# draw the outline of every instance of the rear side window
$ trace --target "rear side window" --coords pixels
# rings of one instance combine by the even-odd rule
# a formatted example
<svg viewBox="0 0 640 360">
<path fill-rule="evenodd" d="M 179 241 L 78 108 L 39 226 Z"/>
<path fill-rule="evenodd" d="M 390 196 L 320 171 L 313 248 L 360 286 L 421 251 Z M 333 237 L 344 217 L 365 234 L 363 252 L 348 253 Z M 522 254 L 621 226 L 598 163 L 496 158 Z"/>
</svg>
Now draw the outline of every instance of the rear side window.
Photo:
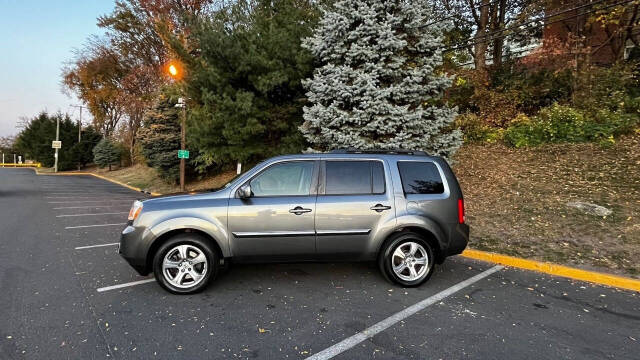
<svg viewBox="0 0 640 360">
<path fill-rule="evenodd" d="M 444 185 L 438 169 L 434 163 L 430 162 L 418 162 L 404 161 L 402 162 L 398 162 L 398 166 L 405 194 L 440 194 L 444 192 Z"/>
<path fill-rule="evenodd" d="M 325 167 L 326 171 L 325 180 L 325 195 L 350 195 L 373 194 L 381 194 L 385 192 L 385 186 L 384 169 L 382 163 L 378 161 L 327 161 Z"/>
</svg>

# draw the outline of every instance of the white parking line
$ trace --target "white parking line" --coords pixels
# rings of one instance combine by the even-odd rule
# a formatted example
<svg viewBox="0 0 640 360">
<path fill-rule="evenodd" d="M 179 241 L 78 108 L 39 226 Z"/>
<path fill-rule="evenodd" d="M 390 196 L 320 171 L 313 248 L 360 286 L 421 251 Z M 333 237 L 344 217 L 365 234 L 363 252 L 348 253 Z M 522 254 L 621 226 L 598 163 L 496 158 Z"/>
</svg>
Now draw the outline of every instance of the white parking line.
<svg viewBox="0 0 640 360">
<path fill-rule="evenodd" d="M 108 244 L 104 244 L 85 246 L 75 247 L 75 250 L 86 249 L 99 247 L 114 246 L 120 244 L 118 243 L 106 243 Z"/>
<path fill-rule="evenodd" d="M 106 208 L 113 207 L 124 207 L 128 205 L 95 205 L 93 206 L 80 206 L 62 207 L 58 207 L 52 208 L 53 210 L 70 209 L 77 209 L 96 208 L 103 208 L 108 207 Z"/>
<path fill-rule="evenodd" d="M 435 303 L 436 303 L 472 284 L 481 280 L 502 269 L 503 266 L 498 265 L 459 283 L 413 305 L 399 312 L 348 338 L 316 354 L 307 358 L 307 360 L 327 360 L 351 348 L 383 331 L 397 323 Z"/>
<path fill-rule="evenodd" d="M 133 199 L 121 199 L 107 200 L 101 199 L 103 200 L 93 200 L 73 201 L 57 201 L 47 202 L 50 204 L 55 204 L 74 203 L 80 203 L 99 202 L 104 202 L 102 201 L 109 202 L 125 202 L 123 201 L 130 202 L 135 200 Z"/>
<path fill-rule="evenodd" d="M 98 292 L 102 292 L 110 290 L 116 289 L 133 286 L 146 283 L 155 282 L 155 278 L 150 278 L 152 279 L 148 279 L 137 281 L 126 283 L 115 285 L 99 288 L 97 290 Z"/>
<path fill-rule="evenodd" d="M 108 213 L 104 213 L 86 214 L 71 214 L 57 215 L 56 217 L 60 218 L 63 217 L 71 217 L 90 216 L 110 215 L 115 215 L 128 214 L 128 212 L 112 212 Z"/>
<path fill-rule="evenodd" d="M 106 194 L 92 194 L 92 196 L 75 196 L 71 195 L 63 196 L 46 196 L 43 198 L 54 199 L 67 199 L 71 198 L 76 199 L 104 199 L 106 195 L 107 196 L 110 195 L 114 195 L 112 194 L 108 194 L 104 193 Z"/>
<path fill-rule="evenodd" d="M 89 225 L 77 226 L 73 226 L 65 227 L 65 229 L 72 229 L 85 228 L 98 227 L 115 226 L 119 226 L 126 225 L 126 223 L 118 223 L 114 224 L 103 224 Z"/>
</svg>

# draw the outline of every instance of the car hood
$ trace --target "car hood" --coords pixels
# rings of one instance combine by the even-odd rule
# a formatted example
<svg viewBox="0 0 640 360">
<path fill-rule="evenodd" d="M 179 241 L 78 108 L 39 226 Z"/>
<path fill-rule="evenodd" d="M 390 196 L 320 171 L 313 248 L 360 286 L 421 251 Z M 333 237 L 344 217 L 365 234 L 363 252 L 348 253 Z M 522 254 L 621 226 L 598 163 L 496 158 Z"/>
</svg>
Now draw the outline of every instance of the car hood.
<svg viewBox="0 0 640 360">
<path fill-rule="evenodd" d="M 152 204 L 179 201 L 189 200 L 210 199 L 228 198 L 229 189 L 218 189 L 220 190 L 210 191 L 206 190 L 202 191 L 185 193 L 180 193 L 166 194 L 150 198 L 143 200 L 143 204 Z"/>
</svg>

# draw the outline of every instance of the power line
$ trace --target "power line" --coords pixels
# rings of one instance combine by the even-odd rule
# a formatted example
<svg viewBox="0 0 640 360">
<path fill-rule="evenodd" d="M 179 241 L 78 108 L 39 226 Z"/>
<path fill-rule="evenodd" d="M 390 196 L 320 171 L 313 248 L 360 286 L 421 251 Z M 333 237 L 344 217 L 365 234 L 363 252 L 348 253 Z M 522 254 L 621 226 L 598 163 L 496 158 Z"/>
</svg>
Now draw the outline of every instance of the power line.
<svg viewBox="0 0 640 360">
<path fill-rule="evenodd" d="M 522 49 L 517 51 L 513 51 L 509 54 L 507 55 L 514 54 L 518 54 L 529 51 L 535 50 L 538 48 L 528 48 L 526 49 Z M 599 47 L 604 45 L 608 42 L 602 42 L 604 43 L 590 45 L 589 47 L 593 48 L 594 47 Z M 465 66 L 474 64 L 473 60 L 470 62 L 464 63 L 457 66 Z M 633 36 L 640 35 L 640 31 L 635 31 L 630 35 Z M 485 59 L 488 61 L 492 61 L 494 60 L 493 56 L 492 58 Z"/>
<path fill-rule="evenodd" d="M 433 25 L 441 22 L 455 18 L 460 16 L 459 14 L 455 14 L 453 15 L 447 16 L 443 18 L 439 19 L 427 24 L 416 27 L 416 29 L 419 29 Z M 501 1 L 503 0 L 495 0 L 485 4 L 483 4 L 477 7 L 472 7 L 471 9 L 479 10 L 487 6 L 492 6 Z"/>
<path fill-rule="evenodd" d="M 572 8 L 568 8 L 554 13 L 543 17 L 538 19 L 533 19 L 523 23 L 514 25 L 506 28 L 494 31 L 478 37 L 469 38 L 465 41 L 473 40 L 477 40 L 489 37 L 495 34 L 499 33 L 516 28 L 517 28 L 537 22 L 549 19 L 556 16 L 569 12 L 581 9 L 587 7 L 591 7 L 607 0 L 596 0 L 596 1 L 580 5 Z"/>
<path fill-rule="evenodd" d="M 636 0 L 625 0 L 616 3 L 610 4 L 600 8 L 587 11 L 578 14 L 548 22 L 539 25 L 536 27 L 545 27 L 552 24 L 568 20 L 591 13 L 620 5 L 638 1 Z M 444 49 L 443 52 L 448 52 L 466 48 L 478 44 L 482 43 L 482 41 L 477 41 L 461 45 L 450 48 Z M 557 16 L 558 13 L 542 18 L 512 27 L 506 28 L 502 30 L 493 33 L 503 32 L 513 28 L 515 28 L 535 22 L 545 20 Z M 516 31 L 498 36 L 494 37 L 486 41 L 500 39 L 520 32 Z M 583 6 L 564 10 L 563 13 L 585 7 Z M 487 36 L 475 38 L 469 38 L 463 41 L 464 42 L 472 40 L 477 40 L 481 38 L 486 38 Z M 594 3 L 588 4 L 593 6 Z M 598 0 L 601 2 L 605 0 Z"/>
</svg>

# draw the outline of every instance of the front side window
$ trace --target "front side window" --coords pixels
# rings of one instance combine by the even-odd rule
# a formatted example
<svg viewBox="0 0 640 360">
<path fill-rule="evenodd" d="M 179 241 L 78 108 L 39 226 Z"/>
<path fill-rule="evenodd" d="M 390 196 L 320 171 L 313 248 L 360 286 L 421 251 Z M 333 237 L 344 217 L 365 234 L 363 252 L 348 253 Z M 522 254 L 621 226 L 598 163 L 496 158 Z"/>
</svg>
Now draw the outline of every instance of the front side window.
<svg viewBox="0 0 640 360">
<path fill-rule="evenodd" d="M 403 161 L 398 163 L 398 167 L 400 174 L 403 187 L 405 194 L 442 194 L 444 191 L 444 187 L 443 182 L 437 167 L 433 162 L 423 162 Z"/>
<path fill-rule="evenodd" d="M 253 195 L 257 197 L 274 196 L 302 196 L 309 195 L 312 178 L 314 163 L 313 161 L 296 161 L 276 164 L 268 168 L 251 180 L 250 184 Z"/>
<path fill-rule="evenodd" d="M 350 195 L 373 194 L 381 194 L 385 192 L 384 179 L 384 169 L 382 163 L 378 161 L 326 161 L 325 192 L 326 195 Z"/>
</svg>

